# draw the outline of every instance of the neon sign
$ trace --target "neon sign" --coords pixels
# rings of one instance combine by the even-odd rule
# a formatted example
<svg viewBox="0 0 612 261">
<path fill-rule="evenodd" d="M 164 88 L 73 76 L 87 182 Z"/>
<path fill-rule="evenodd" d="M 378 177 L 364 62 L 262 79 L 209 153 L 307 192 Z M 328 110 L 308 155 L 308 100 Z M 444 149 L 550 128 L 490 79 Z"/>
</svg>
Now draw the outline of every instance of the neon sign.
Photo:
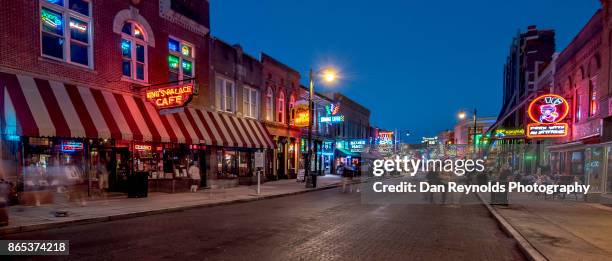
<svg viewBox="0 0 612 261">
<path fill-rule="evenodd" d="M 524 136 L 525 134 L 525 129 L 523 128 L 501 128 L 495 130 L 495 137 L 500 138 L 507 138 Z"/>
<path fill-rule="evenodd" d="M 308 104 L 301 103 L 297 103 L 293 108 L 294 117 L 293 120 L 293 125 L 299 127 L 307 127 L 309 124 L 309 109 Z"/>
<path fill-rule="evenodd" d="M 330 105 L 325 107 L 328 115 L 334 115 L 338 114 L 340 107 L 340 105 L 334 104 L 330 104 Z"/>
<path fill-rule="evenodd" d="M 322 123 L 331 123 L 344 122 L 344 115 L 339 115 L 337 116 L 322 116 L 319 121 Z"/>
<path fill-rule="evenodd" d="M 350 152 L 363 152 L 365 148 L 366 142 L 365 140 L 353 140 L 349 141 L 349 148 Z"/>
<path fill-rule="evenodd" d="M 335 104 L 331 104 L 325 107 L 327 114 L 327 116 L 323 116 L 319 118 L 319 122 L 324 123 L 333 123 L 344 122 L 345 120 L 344 115 L 339 115 L 340 107 L 340 105 Z"/>
<path fill-rule="evenodd" d="M 142 151 L 150 151 L 152 150 L 152 146 L 150 145 L 139 144 L 135 144 L 134 147 L 135 150 Z"/>
<path fill-rule="evenodd" d="M 185 106 L 186 104 L 190 102 L 191 98 L 194 93 L 193 84 L 186 84 L 186 85 L 158 88 L 160 89 L 148 90 L 146 92 L 146 99 L 155 105 L 159 109 L 172 108 Z"/>
<path fill-rule="evenodd" d="M 384 145 L 389 145 L 393 144 L 393 138 L 394 132 L 388 131 L 379 131 L 378 134 L 377 140 L 377 144 Z"/>
<path fill-rule="evenodd" d="M 83 144 L 82 142 L 68 141 L 63 141 L 61 145 L 61 151 L 64 152 L 74 152 L 78 150 L 83 150 Z"/>
<path fill-rule="evenodd" d="M 530 138 L 554 138 L 567 136 L 569 131 L 569 125 L 566 123 L 561 123 L 567 116 L 570 108 L 568 102 L 561 96 L 554 94 L 545 94 L 536 98 L 529 104 L 528 111 L 529 118 L 534 122 L 527 125 L 527 136 Z"/>
<path fill-rule="evenodd" d="M 87 30 L 87 24 L 83 23 L 80 23 L 76 21 L 71 20 L 69 23 L 70 28 L 73 28 L 78 30 L 82 32 L 86 32 Z"/>
</svg>

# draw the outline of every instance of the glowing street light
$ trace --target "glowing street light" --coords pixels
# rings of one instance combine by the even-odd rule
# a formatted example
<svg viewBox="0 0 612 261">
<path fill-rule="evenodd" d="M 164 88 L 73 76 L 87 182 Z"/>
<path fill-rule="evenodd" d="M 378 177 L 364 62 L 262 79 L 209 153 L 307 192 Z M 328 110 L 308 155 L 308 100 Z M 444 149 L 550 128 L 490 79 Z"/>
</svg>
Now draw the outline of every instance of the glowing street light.
<svg viewBox="0 0 612 261">
<path fill-rule="evenodd" d="M 462 120 L 466 118 L 466 113 L 463 111 L 462 111 L 458 113 L 458 118 Z"/>
<path fill-rule="evenodd" d="M 312 151 L 311 145 L 312 141 L 312 127 L 314 114 L 313 109 L 314 79 L 314 74 L 321 76 L 324 81 L 329 83 L 333 82 L 338 78 L 336 69 L 331 68 L 325 68 L 314 73 L 312 69 L 310 69 L 309 74 L 309 111 L 308 132 L 307 151 L 307 155 L 305 167 L 305 184 L 307 188 L 309 185 L 306 179 L 310 176 L 312 183 L 312 188 L 316 187 L 316 174 L 311 176 L 310 171 L 310 167 Z"/>
<path fill-rule="evenodd" d="M 337 76 L 337 74 L 335 70 L 331 69 L 326 69 L 325 71 L 324 69 L 323 76 L 322 74 L 324 80 L 329 83 L 333 82 L 336 80 Z"/>
</svg>

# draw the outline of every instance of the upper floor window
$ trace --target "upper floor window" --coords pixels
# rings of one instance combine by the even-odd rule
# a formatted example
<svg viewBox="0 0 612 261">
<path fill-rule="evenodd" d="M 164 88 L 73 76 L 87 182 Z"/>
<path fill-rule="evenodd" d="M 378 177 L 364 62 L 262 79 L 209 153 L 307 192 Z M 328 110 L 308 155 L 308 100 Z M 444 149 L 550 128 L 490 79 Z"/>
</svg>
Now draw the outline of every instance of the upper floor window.
<svg viewBox="0 0 612 261">
<path fill-rule="evenodd" d="M 41 52 L 43 56 L 64 61 L 82 66 L 93 67 L 93 61 L 91 25 L 92 24 L 91 13 L 91 5 L 89 0 L 41 0 L 40 10 Z"/>
<path fill-rule="evenodd" d="M 293 109 L 294 109 L 295 103 L 295 97 L 292 93 L 292 95 L 290 95 L 289 102 L 290 121 L 294 121 L 293 120 L 295 116 L 295 113 Z"/>
<path fill-rule="evenodd" d="M 259 93 L 256 89 L 245 86 L 244 85 L 243 92 L 243 112 L 245 117 L 248 117 L 256 119 L 258 118 L 259 98 Z"/>
<path fill-rule="evenodd" d="M 598 111 L 598 97 L 597 92 L 595 88 L 594 84 L 591 80 L 589 83 L 589 112 L 590 116 L 594 116 Z"/>
<path fill-rule="evenodd" d="M 576 97 L 575 106 L 575 122 L 579 122 L 581 119 L 581 107 L 582 94 L 581 96 L 578 92 L 575 97 Z"/>
<path fill-rule="evenodd" d="M 122 55 L 122 72 L 124 76 L 134 80 L 146 82 L 148 80 L 147 65 L 147 41 L 145 33 L 141 26 L 133 22 L 129 21 L 123 24 L 122 31 L 121 47 Z"/>
<path fill-rule="evenodd" d="M 273 111 L 273 100 L 274 102 L 273 96 L 273 92 L 271 88 L 268 88 L 266 93 L 265 106 L 265 111 L 266 109 L 265 115 L 265 119 L 269 121 L 273 121 L 274 114 Z"/>
<path fill-rule="evenodd" d="M 279 94 L 277 106 L 277 121 L 281 123 L 284 123 L 285 121 L 285 96 L 283 92 L 281 91 Z"/>
<path fill-rule="evenodd" d="M 217 109 L 221 111 L 231 112 L 235 112 L 235 87 L 234 82 L 220 77 L 216 77 L 215 82 L 215 86 L 216 93 L 215 91 Z"/>
<path fill-rule="evenodd" d="M 169 52 L 168 57 L 168 65 L 170 73 L 169 81 L 174 81 L 185 80 L 190 79 L 194 77 L 194 56 L 195 58 L 193 45 L 181 40 L 174 38 L 169 38 L 168 43 L 168 48 Z"/>
</svg>

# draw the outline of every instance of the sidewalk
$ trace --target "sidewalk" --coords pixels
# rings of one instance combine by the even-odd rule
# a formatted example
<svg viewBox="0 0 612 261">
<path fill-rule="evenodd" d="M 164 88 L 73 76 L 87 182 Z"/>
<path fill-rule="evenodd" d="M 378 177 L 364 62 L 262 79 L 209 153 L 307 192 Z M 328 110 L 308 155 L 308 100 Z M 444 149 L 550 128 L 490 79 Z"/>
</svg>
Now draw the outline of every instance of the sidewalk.
<svg viewBox="0 0 612 261">
<path fill-rule="evenodd" d="M 550 260 L 612 260 L 612 207 L 605 206 L 597 203 L 587 203 L 570 199 L 547 200 L 531 198 L 527 201 L 522 198 L 518 204 L 511 201 L 508 206 L 494 205 L 494 209 L 520 233 L 534 247 L 543 255 Z"/>
<path fill-rule="evenodd" d="M 95 200 L 87 202 L 87 206 L 81 207 L 76 202 L 65 208 L 70 214 L 66 217 L 54 217 L 56 206 L 52 204 L 37 207 L 23 206 L 10 206 L 9 225 L 4 227 L 0 227 L 0 234 L 15 233 L 77 224 L 99 222 L 175 211 L 198 207 L 202 207 L 257 200 L 285 195 L 289 195 L 330 188 L 340 185 L 341 177 L 332 175 L 318 177 L 316 189 L 306 189 L 304 183 L 294 180 L 285 180 L 266 182 L 261 187 L 261 194 L 257 196 L 256 191 L 257 186 L 243 186 L 221 189 L 206 189 L 200 190 L 196 193 L 177 193 L 173 194 L 163 193 L 150 193 L 147 198 L 117 198 L 105 200 Z"/>
</svg>

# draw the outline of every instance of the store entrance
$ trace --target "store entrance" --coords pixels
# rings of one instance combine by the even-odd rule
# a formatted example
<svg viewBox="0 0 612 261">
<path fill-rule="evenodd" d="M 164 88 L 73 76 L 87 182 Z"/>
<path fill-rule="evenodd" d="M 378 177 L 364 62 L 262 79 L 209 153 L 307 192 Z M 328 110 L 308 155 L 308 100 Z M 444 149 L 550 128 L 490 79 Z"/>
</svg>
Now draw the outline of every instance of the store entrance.
<svg viewBox="0 0 612 261">
<path fill-rule="evenodd" d="M 129 152 L 128 148 L 114 148 L 111 154 L 109 173 L 109 191 L 114 192 L 127 192 L 127 180 L 129 172 Z"/>
<path fill-rule="evenodd" d="M 194 161 L 199 162 L 200 176 L 201 176 L 200 183 L 200 187 L 206 187 L 207 185 L 206 168 L 207 170 L 205 154 L 205 150 L 198 150 L 196 153 L 197 157 Z"/>
<path fill-rule="evenodd" d="M 285 162 L 284 144 L 280 142 L 277 151 L 277 160 L 276 158 L 277 164 L 277 174 L 279 179 L 286 179 L 287 177 L 285 173 Z"/>
</svg>

